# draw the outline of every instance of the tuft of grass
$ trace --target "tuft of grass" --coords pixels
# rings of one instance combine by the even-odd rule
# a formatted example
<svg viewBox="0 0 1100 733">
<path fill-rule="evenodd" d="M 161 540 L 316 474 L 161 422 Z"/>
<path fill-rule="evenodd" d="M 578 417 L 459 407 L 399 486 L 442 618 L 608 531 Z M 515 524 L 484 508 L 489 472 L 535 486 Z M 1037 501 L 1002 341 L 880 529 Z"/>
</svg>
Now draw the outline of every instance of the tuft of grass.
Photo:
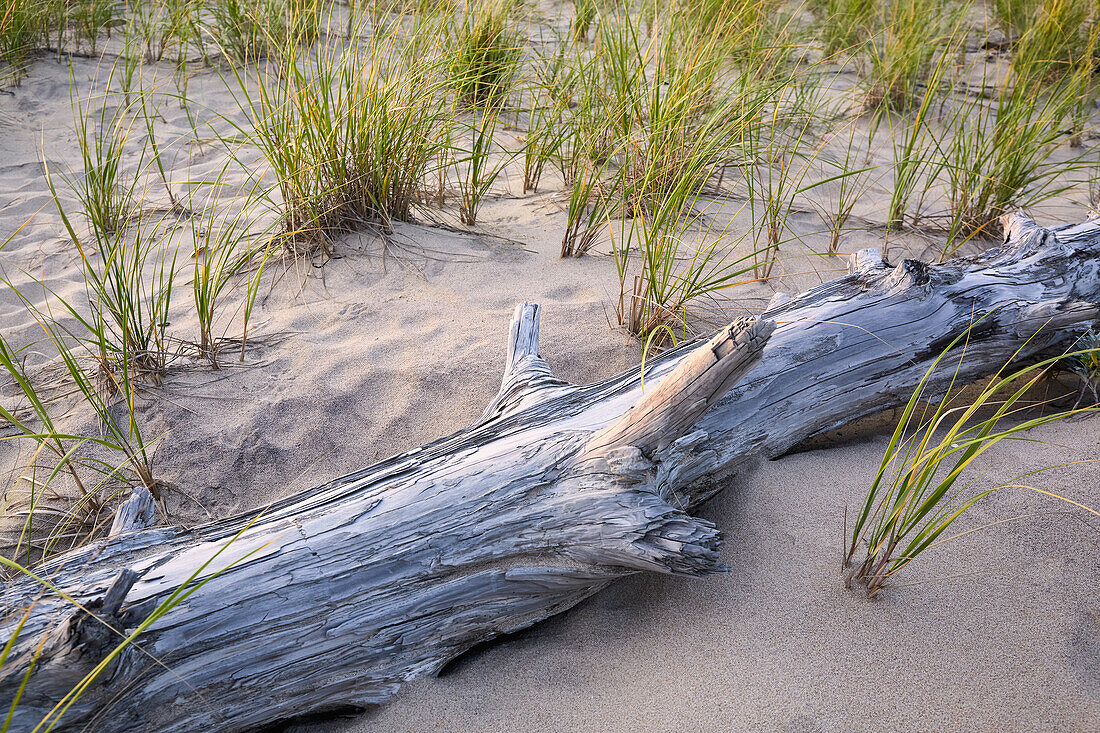
<svg viewBox="0 0 1100 733">
<path fill-rule="evenodd" d="M 753 254 L 735 256 L 727 236 L 728 227 L 715 232 L 713 227 L 704 224 L 705 207 L 700 202 L 697 179 L 684 175 L 644 214 L 632 218 L 624 227 L 624 236 L 615 244 L 614 252 L 621 283 L 625 282 L 628 265 L 635 254 L 640 261 L 640 269 L 628 299 L 624 289 L 620 292 L 619 319 L 631 334 L 654 346 L 660 347 L 677 333 L 689 333 L 688 308 L 699 298 L 735 284 L 754 268 Z M 700 241 L 693 246 L 687 242 L 691 233 Z"/>
<path fill-rule="evenodd" d="M 1063 140 L 1062 130 L 1077 102 L 1076 85 L 1062 85 L 1037 98 L 1026 87 L 1016 84 L 999 92 L 994 109 L 987 110 L 979 100 L 967 100 L 953 119 L 953 130 L 946 147 L 943 172 L 947 179 L 951 221 L 944 256 L 952 254 L 964 242 L 979 234 L 996 238 L 999 217 L 1009 211 L 1027 207 L 1070 190 L 1072 184 L 1065 175 L 1079 165 L 1074 161 L 1061 161 L 1050 156 Z"/>
<path fill-rule="evenodd" d="M 996 237 L 999 217 L 1008 211 L 1027 207 L 1065 192 L 1072 187 L 1068 174 L 1082 167 L 1080 155 L 1064 161 L 1052 155 L 1063 140 L 1065 127 L 1072 127 L 1083 109 L 1091 105 L 1092 67 L 1087 61 L 1067 62 L 1054 74 L 1047 60 L 1018 50 L 1005 77 L 993 80 L 994 100 L 988 107 L 980 96 L 956 104 L 949 118 L 949 139 L 941 147 L 946 161 L 942 171 L 947 179 L 951 220 L 945 257 L 976 234 Z M 1100 41 L 1100 36 L 1093 30 L 1090 48 Z"/>
<path fill-rule="evenodd" d="M 0 63 L 7 65 L 12 82 L 18 85 L 25 74 L 27 65 L 32 55 L 46 45 L 50 32 L 50 10 L 47 3 L 36 0 L 9 0 L 0 13 Z"/>
<path fill-rule="evenodd" d="M 451 83 L 459 100 L 472 107 L 499 106 L 506 100 L 514 84 L 522 51 L 520 35 L 511 20 L 509 5 L 503 0 L 476 0 L 468 8 L 452 32 L 452 50 L 449 55 L 448 68 Z"/>
<path fill-rule="evenodd" d="M 914 225 L 918 220 L 921 212 L 920 202 L 914 204 L 913 199 L 919 192 L 921 201 L 934 184 L 944 163 L 933 124 L 934 95 L 928 94 L 923 97 L 913 116 L 896 116 L 882 109 L 873 127 L 877 129 L 882 119 L 886 120 L 893 156 L 894 181 L 888 211 L 887 227 L 900 230 L 905 225 L 905 217 L 908 212 Z M 930 84 L 936 85 L 943 79 L 948 68 L 949 55 L 945 53 L 940 56 L 930 79 Z"/>
<path fill-rule="evenodd" d="M 786 223 L 795 206 L 796 199 L 807 191 L 821 186 L 837 177 L 844 179 L 848 177 L 847 172 L 823 181 L 806 181 L 810 166 L 817 156 L 817 150 L 811 150 L 811 117 L 800 115 L 796 109 L 793 114 L 784 114 L 784 98 L 791 87 L 784 87 L 776 94 L 770 114 L 759 124 L 748 127 L 744 138 L 751 158 L 745 170 L 754 245 L 754 271 L 757 278 L 764 280 L 770 278 L 778 257 L 781 244 L 788 240 Z"/>
<path fill-rule="evenodd" d="M 84 242 L 77 232 L 71 217 L 54 191 L 55 202 L 78 259 L 84 281 L 86 308 L 61 300 L 63 307 L 80 327 L 81 338 L 95 354 L 107 390 L 113 392 L 128 389 L 123 383 L 139 377 L 159 382 L 169 357 L 166 334 L 175 276 L 176 252 L 165 229 L 166 218 L 149 223 L 140 213 L 135 213 L 124 226 L 106 234 L 94 229 L 93 243 Z"/>
<path fill-rule="evenodd" d="M 865 106 L 869 109 L 885 109 L 908 114 L 921 105 L 922 99 L 937 88 L 938 80 L 934 79 L 938 56 L 953 56 L 965 37 L 962 27 L 962 6 L 943 0 L 897 0 L 879 5 L 878 26 L 870 41 L 864 72 Z"/>
<path fill-rule="evenodd" d="M 78 397 L 96 418 L 101 431 L 97 434 L 75 434 L 61 429 L 50 397 L 43 394 L 24 365 L 17 350 L 0 337 L 0 365 L 18 387 L 25 403 L 30 406 L 31 414 L 24 417 L 11 410 L 0 408 L 0 418 L 18 430 L 7 438 L 33 442 L 35 450 L 22 475 L 28 487 L 24 527 L 13 557 L 24 551 L 29 562 L 75 546 L 106 529 L 112 519 L 106 509 L 131 486 L 143 486 L 159 499 L 161 486 L 155 478 L 153 458 L 156 439 L 149 440 L 142 430 L 138 404 L 138 384 L 129 370 L 116 370 L 110 374 L 111 388 L 104 387 L 99 358 L 86 343 L 72 337 L 65 328 L 18 293 L 46 336 L 44 344 L 57 354 L 55 363 L 61 368 L 64 386 Z M 77 491 L 75 500 L 54 484 L 61 477 L 68 475 Z M 120 417 L 116 404 L 124 405 Z"/>
<path fill-rule="evenodd" d="M 875 0 L 823 0 L 816 4 L 820 18 L 818 31 L 826 57 L 835 58 L 842 55 L 854 56 L 863 51 L 872 32 L 877 6 Z"/>
<path fill-rule="evenodd" d="M 10 409 L 0 405 L 0 418 L 16 430 L 15 434 L 4 436 L 3 441 L 18 438 L 33 441 L 34 448 L 30 462 L 22 471 L 21 479 L 28 487 L 24 526 L 12 552 L 12 558 L 25 554 L 28 565 L 35 559 L 32 554 L 56 543 L 69 529 L 56 522 L 44 521 L 42 515 L 46 513 L 56 516 L 97 520 L 105 503 L 98 486 L 91 483 L 84 474 L 84 466 L 77 452 L 85 441 L 76 437 L 71 438 L 56 426 L 48 396 L 39 394 L 19 349 L 15 348 L 0 334 L 0 365 L 17 388 L 25 409 L 20 411 L 13 402 Z M 76 490 L 78 498 L 76 506 L 48 506 L 56 494 L 51 487 L 60 476 L 67 477 Z M 42 532 L 42 524 L 53 525 L 52 531 Z M 43 534 L 46 538 L 35 546 L 34 538 Z"/>
<path fill-rule="evenodd" d="M 582 70 L 570 61 L 576 61 L 576 57 L 567 57 L 567 53 L 575 53 L 575 46 L 562 40 L 553 54 L 544 55 L 536 52 L 534 67 L 534 77 L 528 90 L 530 101 L 527 116 L 527 127 L 523 150 L 524 160 L 524 193 L 537 190 L 546 163 L 552 160 L 561 161 L 563 148 L 571 128 L 566 121 L 571 118 L 571 105 L 574 100 Z M 567 166 L 562 163 L 563 175 Z"/>
<path fill-rule="evenodd" d="M 473 226 L 476 222 L 479 209 L 484 198 L 505 167 L 516 156 L 505 151 L 494 151 L 494 138 L 499 116 L 499 109 L 487 108 L 474 113 L 469 132 L 471 144 L 464 159 L 457 162 L 460 166 L 459 186 L 461 202 L 460 207 L 460 221 L 467 226 Z"/>
<path fill-rule="evenodd" d="M 126 171 L 123 160 L 128 144 L 133 142 L 136 117 L 132 103 L 115 106 L 113 96 L 109 91 L 99 95 L 93 95 L 83 101 L 72 97 L 77 142 L 79 147 L 82 167 L 80 173 L 65 176 L 69 185 L 79 200 L 83 213 L 96 238 L 107 238 L 124 228 L 134 216 L 139 196 L 137 171 Z M 110 90 L 120 67 L 111 67 L 105 89 Z M 75 78 L 70 78 L 70 89 L 75 90 Z"/>
<path fill-rule="evenodd" d="M 774 90 L 769 84 L 753 81 L 728 96 L 721 94 L 716 60 L 722 58 L 719 40 L 699 38 L 697 46 L 667 62 L 657 57 L 652 76 L 642 74 L 622 86 L 638 98 L 623 105 L 636 111 L 637 126 L 623 144 L 623 164 L 605 191 L 616 198 L 606 205 L 619 211 L 622 233 L 612 244 L 620 279 L 619 319 L 631 333 L 644 340 L 656 337 L 660 346 L 671 330 L 687 331 L 687 310 L 697 299 L 734 284 L 752 269 L 756 252 L 736 256 L 728 236 L 729 224 L 722 226 L 707 221 L 708 202 L 703 197 L 706 186 L 733 155 L 745 155 L 744 146 Z M 628 298 L 626 284 L 630 264 L 636 256 L 640 269 Z"/>
<path fill-rule="evenodd" d="M 527 115 L 527 129 L 522 152 L 524 165 L 523 194 L 537 191 L 546 163 L 559 151 L 562 141 L 560 122 L 562 111 L 553 101 L 547 99 L 547 94 L 540 88 L 536 93 Z"/>
<path fill-rule="evenodd" d="M 574 10 L 573 17 L 570 24 L 571 33 L 575 41 L 586 41 L 592 24 L 596 20 L 598 12 L 598 5 L 597 0 L 574 0 L 573 4 Z"/>
<path fill-rule="evenodd" d="M 118 5 L 112 0 L 76 0 L 72 2 L 65 2 L 63 6 L 67 24 L 75 30 L 77 37 L 83 41 L 89 53 L 95 56 L 97 52 L 99 37 L 105 31 L 109 34 L 112 28 L 122 25 L 124 21 L 117 15 Z"/>
<path fill-rule="evenodd" d="M 1027 419 L 1025 396 L 1062 357 L 1055 357 L 1010 373 L 1006 364 L 971 404 L 955 407 L 947 396 L 918 414 L 918 408 L 934 380 L 943 380 L 935 371 L 956 345 L 966 338 L 969 331 L 955 339 L 928 369 L 907 405 L 888 446 L 876 476 L 857 515 L 846 552 L 847 585 L 862 584 L 873 597 L 899 573 L 926 550 L 944 541 L 943 534 L 974 505 L 1000 488 L 1020 486 L 1019 481 L 1037 470 L 984 490 L 976 487 L 981 478 L 965 479 L 964 475 L 988 449 L 1005 440 L 1024 440 L 1028 429 L 1097 409 L 1091 408 L 1055 412 Z M 958 373 L 957 368 L 947 384 L 949 395 Z M 1010 427 L 1001 426 L 1006 419 L 1013 421 Z M 963 347 L 959 366 L 966 355 Z M 857 561 L 859 551 L 865 555 Z"/>
<path fill-rule="evenodd" d="M 190 208 L 194 213 L 190 215 L 193 274 L 192 286 L 194 307 L 198 318 L 200 354 L 210 362 L 213 369 L 218 369 L 219 338 L 215 334 L 215 324 L 226 296 L 232 292 L 241 275 L 245 274 L 246 294 L 244 331 L 246 332 L 258 278 L 252 276 L 253 259 L 260 258 L 257 268 L 261 272 L 268 247 L 256 248 L 251 245 L 255 237 L 264 238 L 268 232 L 253 232 L 250 214 L 255 191 L 246 196 L 244 204 L 220 210 L 217 204 L 224 185 L 224 172 L 210 186 L 206 205 L 197 209 L 192 202 Z M 242 360 L 244 338 L 242 334 Z"/>
<path fill-rule="evenodd" d="M 1036 2 L 1022 2 L 1018 0 L 1000 0 L 995 7 L 1004 5 L 1013 6 L 1005 22 L 1017 38 L 1013 51 L 1013 64 L 1017 71 L 1019 84 L 1033 81 L 1059 82 L 1082 65 L 1091 66 L 1097 59 L 1096 35 L 1100 21 L 1100 10 L 1092 0 L 1040 0 Z"/>
<path fill-rule="evenodd" d="M 237 65 L 253 63 L 272 55 L 293 53 L 293 49 L 308 47 L 320 35 L 320 0 L 206 0 L 205 13 L 208 20 L 205 28 L 228 61 Z"/>
<path fill-rule="evenodd" d="M 1039 7 L 1043 0 L 993 0 L 991 5 L 996 23 L 1007 36 L 1019 38 L 1031 25 Z"/>
<path fill-rule="evenodd" d="M 815 203 L 815 209 L 828 231 L 830 239 L 827 251 L 830 255 L 840 252 L 840 241 L 843 231 L 852 215 L 855 206 L 872 185 L 872 174 L 876 168 L 870 164 L 870 151 L 864 154 L 856 140 L 857 126 L 858 119 L 852 119 L 847 126 L 847 140 L 843 148 L 842 158 L 826 159 L 827 164 L 837 171 L 836 175 L 829 178 L 821 183 L 837 180 L 837 192 L 831 208 Z"/>
<path fill-rule="evenodd" d="M 586 165 L 575 176 L 569 190 L 570 195 L 566 211 L 566 225 L 560 252 L 561 258 L 580 257 L 588 253 L 595 244 L 602 225 L 610 219 L 614 196 L 606 191 L 603 179 L 606 168 L 605 164 L 600 166 Z"/>
<path fill-rule="evenodd" d="M 306 55 L 283 54 L 281 61 L 268 67 L 260 84 L 253 86 L 242 70 L 236 70 L 239 92 L 238 103 L 248 112 L 252 129 L 241 131 L 261 148 L 277 178 L 286 239 L 298 251 L 330 251 L 333 237 L 363 225 L 379 225 L 388 232 L 392 221 L 408 221 L 426 178 L 450 140 L 453 121 L 439 57 L 422 57 L 416 65 L 407 64 L 401 42 L 392 35 L 331 45 Z"/>
<path fill-rule="evenodd" d="M 80 338 L 96 356 L 107 391 L 125 391 L 126 385 L 135 375 L 158 381 L 164 370 L 168 355 L 165 331 L 168 323 L 175 271 L 176 255 L 167 226 L 170 215 L 150 216 L 141 210 L 145 192 L 139 183 L 148 164 L 145 145 L 141 145 L 134 171 L 123 171 L 123 156 L 137 117 L 128 105 L 108 114 L 110 96 L 75 104 L 77 140 L 82 152 L 83 172 L 64 176 L 81 204 L 81 214 L 89 222 L 90 238 L 83 237 L 59 192 L 48 164 L 45 178 L 83 274 L 86 304 L 61 303 L 80 328 Z M 90 127 L 88 107 L 97 101 L 102 105 L 92 116 L 97 120 Z"/>
<path fill-rule="evenodd" d="M 178 65 L 185 60 L 188 48 L 192 43 L 201 43 L 202 11 L 215 12 L 217 3 L 208 4 L 201 0 L 148 0 L 132 5 L 130 19 L 126 27 L 128 45 L 141 46 L 143 60 L 148 63 L 158 63 L 167 56 L 175 59 Z"/>
</svg>

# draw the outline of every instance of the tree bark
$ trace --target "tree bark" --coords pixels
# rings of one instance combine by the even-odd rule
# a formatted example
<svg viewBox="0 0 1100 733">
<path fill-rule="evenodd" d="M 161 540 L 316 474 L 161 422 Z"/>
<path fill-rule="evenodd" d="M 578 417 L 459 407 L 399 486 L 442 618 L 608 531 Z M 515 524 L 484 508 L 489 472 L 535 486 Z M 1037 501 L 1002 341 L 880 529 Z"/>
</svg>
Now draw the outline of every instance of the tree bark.
<svg viewBox="0 0 1100 733">
<path fill-rule="evenodd" d="M 110 538 L 53 559 L 35 571 L 85 607 L 81 610 L 29 577 L 11 582 L 0 594 L 0 640 L 7 641 L 26 618 L 0 675 L 0 705 L 9 706 L 31 665 L 12 730 L 29 730 L 159 604 L 182 587 L 193 592 L 125 649 L 66 712 L 62 726 L 103 730 L 209 731 L 246 729 L 315 711 L 384 702 L 406 679 L 435 672 L 474 645 L 562 612 L 624 574 L 644 570 L 697 576 L 721 570 L 718 529 L 686 512 L 728 484 L 728 478 L 761 457 L 774 457 L 813 436 L 906 400 L 942 349 L 976 322 L 960 367 L 930 381 L 931 392 L 993 372 L 1011 358 L 1025 359 L 1063 345 L 1100 316 L 1100 226 L 1096 222 L 1047 230 L 1018 215 L 1005 218 L 1006 243 L 979 256 L 930 265 L 909 259 L 890 266 L 872 249 L 852 255 L 849 274 L 790 299 L 777 298 L 761 319 L 743 319 L 704 341 L 691 342 L 645 362 L 644 392 L 639 368 L 593 385 L 575 386 L 555 378 L 538 352 L 538 306 L 525 303 L 516 310 L 500 392 L 476 426 L 257 511 L 194 529 L 143 528 L 149 499 L 139 492 L 120 511 Z"/>
</svg>

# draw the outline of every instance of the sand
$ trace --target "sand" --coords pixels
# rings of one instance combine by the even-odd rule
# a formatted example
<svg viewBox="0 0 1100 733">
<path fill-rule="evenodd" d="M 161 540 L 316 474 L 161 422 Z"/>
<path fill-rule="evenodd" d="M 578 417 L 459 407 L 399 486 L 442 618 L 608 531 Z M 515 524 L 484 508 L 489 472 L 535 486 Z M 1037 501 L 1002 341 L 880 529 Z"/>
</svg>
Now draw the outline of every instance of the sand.
<svg viewBox="0 0 1100 733">
<path fill-rule="evenodd" d="M 886 446 L 882 437 L 784 457 L 761 466 L 734 482 L 699 513 L 717 524 L 727 538 L 722 555 L 731 572 L 698 580 L 635 574 L 573 610 L 455 664 L 443 677 L 412 682 L 389 704 L 353 720 L 299 727 L 302 733 L 388 731 L 772 730 L 797 732 L 851 730 L 992 731 L 1091 731 L 1100 723 L 1100 523 L 1065 514 L 1042 514 L 1062 508 L 1031 492 L 1005 489 L 966 520 L 967 528 L 1029 512 L 1041 514 L 976 532 L 938 547 L 909 568 L 897 586 L 872 600 L 844 588 L 839 566 L 844 507 L 858 502 Z M 1100 449 L 1095 420 L 1049 426 L 1040 432 L 1044 460 L 1064 460 Z M 1039 484 L 1045 488 L 1061 487 L 1080 498 L 1097 496 L 1100 465 L 1048 472 Z M 990 457 L 988 482 L 1008 480 L 1035 463 L 1033 452 L 1007 448 Z"/>
<path fill-rule="evenodd" d="M 886 441 L 879 433 L 835 440 L 826 447 L 768 462 L 738 478 L 700 512 L 724 531 L 727 574 L 697 581 L 637 574 L 555 619 L 456 662 L 442 678 L 412 681 L 390 704 L 356 718 L 298 726 L 299 731 L 534 730 L 1100 730 L 1100 519 L 1023 489 L 1004 490 L 975 509 L 960 530 L 1026 514 L 1031 516 L 965 536 L 929 553 L 905 573 L 911 585 L 892 589 L 873 601 L 843 587 L 839 568 L 844 509 L 856 505 L 878 466 Z M 161 388 L 144 393 L 140 412 L 148 434 L 158 436 L 155 472 L 169 487 L 165 521 L 191 525 L 275 500 L 460 429 L 476 419 L 499 385 L 507 323 L 517 301 L 543 304 L 541 351 L 560 377 L 582 384 L 615 374 L 641 359 L 641 346 L 613 323 L 619 284 L 605 246 L 583 259 L 557 258 L 564 219 L 561 185 L 548 173 L 542 192 L 521 196 L 514 166 L 487 203 L 476 228 L 399 224 L 388 249 L 369 231 L 342 238 L 333 260 L 276 262 L 265 279 L 244 364 L 230 356 L 216 373 L 197 360 L 177 360 Z M 0 95 L 0 241 L 30 218 L 28 227 L 0 255 L 0 273 L 41 305 L 29 272 L 69 299 L 81 295 L 80 273 L 44 183 L 42 159 L 60 168 L 75 162 L 68 67 L 40 59 L 20 87 Z M 843 271 L 844 259 L 802 256 L 824 243 L 816 212 L 800 210 L 789 223 L 806 241 L 786 251 L 775 280 L 726 292 L 696 316 L 698 327 L 759 309 L 777 289 L 796 293 Z M 987 456 L 988 486 L 1037 466 L 1100 456 L 1100 422 L 1096 418 L 1047 426 L 1034 436 L 1046 442 L 1005 446 Z M 1100 465 L 1088 463 L 1045 473 L 1036 485 L 1100 507 Z M 0 288 L 0 325 L 16 346 L 32 345 L 41 335 L 22 303 Z M 174 182 L 217 170 L 223 159 L 211 146 L 175 150 L 169 168 Z M 189 92 L 214 109 L 229 110 L 230 98 L 215 74 L 200 71 Z M 185 262 L 171 329 L 181 339 L 196 338 Z M 27 450 L 0 440 L 0 475 L 10 479 L 7 500 L 19 500 L 16 478 Z M 1086 218 L 1079 191 L 1050 203 L 1043 223 Z M 857 209 L 857 217 L 881 221 L 890 194 L 876 183 Z M 73 74 L 83 95 L 104 72 L 92 59 L 74 59 Z M 932 237 L 890 235 L 889 249 L 919 252 L 943 244 Z M 844 252 L 884 244 L 881 230 L 846 233 Z M 165 105 L 165 134 L 188 129 L 181 110 Z M 89 416 L 76 409 L 62 419 L 72 430 L 91 429 Z M 238 301 L 229 303 L 226 335 L 239 335 Z M 49 361 L 44 348 L 32 347 L 29 362 L 38 369 Z M 876 162 L 888 162 L 889 150 L 878 149 Z M 455 221 L 453 199 L 444 218 Z"/>
</svg>

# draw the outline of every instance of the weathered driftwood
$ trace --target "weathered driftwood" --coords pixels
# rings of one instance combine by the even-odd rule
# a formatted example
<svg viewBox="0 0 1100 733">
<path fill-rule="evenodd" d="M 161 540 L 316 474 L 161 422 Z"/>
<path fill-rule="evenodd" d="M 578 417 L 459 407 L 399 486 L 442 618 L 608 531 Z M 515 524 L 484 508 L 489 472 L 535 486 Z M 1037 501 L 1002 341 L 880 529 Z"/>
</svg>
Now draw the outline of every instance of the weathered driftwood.
<svg viewBox="0 0 1100 733">
<path fill-rule="evenodd" d="M 978 257 L 929 266 L 909 259 L 891 267 L 870 249 L 852 257 L 852 274 L 775 305 L 758 321 L 747 321 L 647 362 L 643 396 L 637 369 L 593 385 L 575 387 L 553 377 L 537 349 L 538 308 L 527 303 L 516 311 L 501 390 L 476 426 L 279 503 L 266 510 L 187 531 L 171 528 L 139 529 L 146 502 L 138 495 L 120 516 L 112 538 L 54 559 L 38 570 L 97 617 L 78 611 L 30 579 L 14 581 L 0 593 L 0 640 L 7 641 L 25 610 L 34 603 L 0 678 L 0 704 L 7 708 L 35 654 L 37 660 L 16 714 L 15 730 L 36 722 L 115 645 L 118 631 L 128 631 L 221 550 L 192 583 L 207 582 L 143 634 L 137 646 L 124 651 L 66 714 L 64 723 L 98 729 L 178 731 L 238 730 L 322 709 L 382 702 L 410 677 L 432 673 L 473 645 L 563 611 L 629 571 L 650 570 L 696 575 L 722 570 L 715 526 L 684 513 L 722 487 L 726 478 L 759 456 L 775 456 L 813 435 L 906 400 L 930 363 L 954 337 L 985 315 L 969 340 L 961 378 L 979 378 L 1018 352 L 1021 359 L 1062 344 L 1100 314 L 1100 226 L 1093 223 L 1047 230 L 1020 216 L 1006 219 L 1007 243 Z"/>
</svg>

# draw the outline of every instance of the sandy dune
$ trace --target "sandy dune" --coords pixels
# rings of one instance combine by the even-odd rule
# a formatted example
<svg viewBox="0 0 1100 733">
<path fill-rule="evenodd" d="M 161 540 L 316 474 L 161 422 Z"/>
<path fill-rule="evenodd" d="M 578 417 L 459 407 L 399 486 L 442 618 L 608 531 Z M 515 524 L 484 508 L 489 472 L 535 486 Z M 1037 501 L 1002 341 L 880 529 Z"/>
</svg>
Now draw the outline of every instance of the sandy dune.
<svg viewBox="0 0 1100 733">
<path fill-rule="evenodd" d="M 845 507 L 859 502 L 885 448 L 885 438 L 865 431 L 825 447 L 766 463 L 738 478 L 701 512 L 725 533 L 728 574 L 696 581 L 636 574 L 570 612 L 457 662 L 442 678 L 415 680 L 388 705 L 353 719 L 302 724 L 298 731 L 834 730 L 1100 730 L 1100 521 L 1029 491 L 1008 488 L 978 507 L 961 529 L 1030 514 L 945 544 L 906 572 L 913 586 L 891 589 L 872 602 L 843 586 L 838 568 Z M 231 356 L 218 373 L 185 358 L 170 370 L 163 389 L 148 396 L 140 412 L 159 440 L 155 465 L 168 486 L 170 521 L 192 524 L 264 504 L 457 430 L 475 420 L 498 387 L 508 320 L 517 301 L 543 304 L 541 351 L 560 377 L 583 384 L 619 372 L 641 359 L 641 346 L 612 324 L 619 283 L 606 252 L 570 261 L 557 258 L 564 218 L 562 196 L 549 174 L 543 193 L 520 196 L 516 171 L 510 168 L 476 229 L 400 224 L 387 250 L 370 232 L 344 237 L 329 262 L 285 261 L 273 266 L 262 291 L 251 337 L 256 345 L 241 365 Z M 20 87 L 0 95 L 0 241 L 29 219 L 28 227 L 0 256 L 0 272 L 23 290 L 34 289 L 25 271 L 42 278 L 64 298 L 80 296 L 80 274 L 44 183 L 42 159 L 60 166 L 74 163 L 68 67 L 41 59 Z M 843 258 L 805 256 L 827 240 L 815 213 L 800 210 L 790 220 L 809 246 L 784 254 L 781 278 L 728 292 L 697 315 L 701 325 L 760 308 L 776 290 L 798 292 L 843 270 Z M 984 463 L 989 486 L 1032 468 L 1100 456 L 1100 418 L 1050 425 L 1034 435 L 1043 442 L 1000 446 Z M 1047 471 L 1036 485 L 1100 507 L 1100 463 Z M 22 347 L 40 337 L 33 319 L 7 288 L 0 290 L 0 323 L 4 336 Z M 180 182 L 218 168 L 222 159 L 201 147 L 173 152 L 172 179 Z M 203 71 L 192 82 L 191 93 L 222 110 L 231 102 L 216 75 Z M 172 327 L 180 338 L 195 338 L 185 264 Z M 1085 206 L 1066 196 L 1040 212 L 1043 222 L 1085 219 Z M 881 220 L 889 192 L 876 185 L 856 214 Z M 14 476 L 27 452 L 0 441 L 0 472 Z M 73 67 L 79 90 L 87 91 L 101 71 L 93 60 L 76 59 Z M 847 233 L 844 251 L 883 244 L 881 229 Z M 916 252 L 939 243 L 917 236 L 892 236 L 888 246 Z M 167 104 L 164 134 L 186 130 L 185 116 Z M 65 418 L 74 429 L 88 428 L 90 418 L 77 412 Z"/>
</svg>

